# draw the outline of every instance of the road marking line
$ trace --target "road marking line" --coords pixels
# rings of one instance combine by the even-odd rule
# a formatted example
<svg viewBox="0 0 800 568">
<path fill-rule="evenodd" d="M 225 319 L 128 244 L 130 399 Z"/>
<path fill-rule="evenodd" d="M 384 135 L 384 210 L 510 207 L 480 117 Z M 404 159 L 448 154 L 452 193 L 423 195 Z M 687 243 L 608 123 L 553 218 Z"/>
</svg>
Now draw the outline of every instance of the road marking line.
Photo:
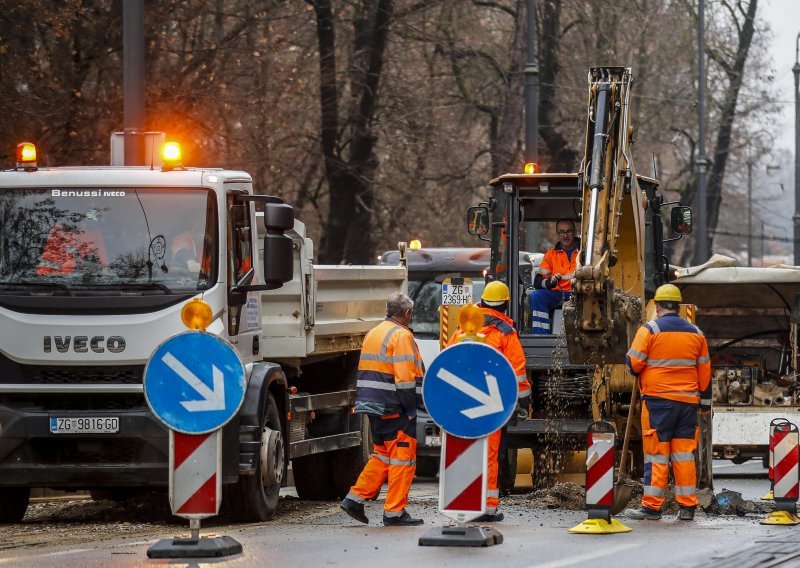
<svg viewBox="0 0 800 568">
<path fill-rule="evenodd" d="M 4 558 L 0 558 L 0 564 L 13 564 L 18 561 L 31 560 L 37 558 L 52 557 L 82 553 L 100 551 L 104 549 L 99 547 L 97 548 L 92 548 L 74 549 L 50 552 L 29 555 Z M 111 552 L 117 548 L 130 547 L 151 544 L 154 540 L 141 540 L 143 541 L 125 542 L 112 545 L 108 550 Z"/>
<path fill-rule="evenodd" d="M 590 562 L 597 558 L 614 554 L 627 550 L 639 547 L 643 544 L 637 543 L 629 543 L 610 548 L 605 548 L 599 551 L 595 550 L 587 553 L 542 564 L 531 565 L 529 568 L 560 568 L 580 563 Z"/>
</svg>

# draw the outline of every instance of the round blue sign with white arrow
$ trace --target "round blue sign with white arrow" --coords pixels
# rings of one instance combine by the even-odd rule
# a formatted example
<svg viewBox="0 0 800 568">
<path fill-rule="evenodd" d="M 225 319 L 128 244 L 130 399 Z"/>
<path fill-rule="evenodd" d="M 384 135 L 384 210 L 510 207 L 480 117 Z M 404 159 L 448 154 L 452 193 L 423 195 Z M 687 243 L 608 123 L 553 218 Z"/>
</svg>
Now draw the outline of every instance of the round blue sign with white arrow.
<svg viewBox="0 0 800 568">
<path fill-rule="evenodd" d="M 153 353 L 145 369 L 144 378 L 144 391 L 147 402 L 153 413 L 170 429 L 187 434 L 201 434 L 211 432 L 220 428 L 233 418 L 243 402 L 246 384 L 245 369 L 235 349 L 225 340 L 209 333 L 197 331 L 188 331 L 172 337 L 160 345 Z"/>
<path fill-rule="evenodd" d="M 465 438 L 478 438 L 487 435 L 503 427 L 515 410 L 517 402 L 517 383 L 513 368 L 505 356 L 493 347 L 478 342 L 461 342 L 446 348 L 432 362 L 425 375 L 422 390 L 424 402 L 433 421 L 449 434 Z"/>
</svg>

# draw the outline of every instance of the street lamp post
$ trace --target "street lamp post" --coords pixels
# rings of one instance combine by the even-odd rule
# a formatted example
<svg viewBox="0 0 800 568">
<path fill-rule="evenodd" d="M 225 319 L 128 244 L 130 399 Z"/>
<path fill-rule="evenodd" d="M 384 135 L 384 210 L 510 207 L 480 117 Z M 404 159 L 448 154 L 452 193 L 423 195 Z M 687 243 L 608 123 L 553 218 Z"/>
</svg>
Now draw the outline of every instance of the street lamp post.
<svg viewBox="0 0 800 568">
<path fill-rule="evenodd" d="M 794 232 L 794 265 L 800 265 L 800 31 L 796 39 L 796 61 L 793 67 L 795 94 L 795 175 L 794 179 L 795 185 L 795 211 L 793 216 Z"/>
<path fill-rule="evenodd" d="M 705 98 L 706 84 L 705 69 L 704 20 L 704 0 L 699 0 L 698 13 L 698 119 L 699 127 L 697 161 L 697 210 L 698 215 L 695 260 L 696 264 L 706 263 L 710 255 L 707 225 L 707 183 L 706 176 L 708 163 L 705 154 Z"/>
<path fill-rule="evenodd" d="M 747 162 L 747 185 L 748 207 L 748 232 L 747 255 L 747 265 L 752 267 L 752 172 L 753 162 L 751 158 Z"/>
</svg>

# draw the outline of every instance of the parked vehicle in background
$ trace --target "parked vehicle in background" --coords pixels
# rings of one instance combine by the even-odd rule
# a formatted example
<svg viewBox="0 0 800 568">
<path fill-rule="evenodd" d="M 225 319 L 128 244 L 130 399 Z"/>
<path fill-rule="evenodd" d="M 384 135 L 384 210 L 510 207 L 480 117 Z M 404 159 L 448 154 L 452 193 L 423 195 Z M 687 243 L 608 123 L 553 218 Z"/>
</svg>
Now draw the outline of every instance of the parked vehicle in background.
<svg viewBox="0 0 800 568">
<path fill-rule="evenodd" d="M 478 303 L 486 281 L 485 277 L 491 258 L 490 248 L 452 247 L 412 248 L 407 249 L 408 294 L 416 302 L 411 327 L 427 368 L 440 351 L 441 341 L 440 309 L 443 301 L 443 282 L 463 279 L 471 285 L 470 292 L 472 303 Z M 440 430 L 427 414 L 419 413 L 417 424 L 417 476 L 434 477 L 439 470 Z M 519 273 L 529 284 L 531 279 L 532 267 L 537 267 L 543 255 L 539 253 L 519 252 Z M 387 251 L 381 256 L 380 264 L 397 265 L 400 259 L 399 251 Z M 451 300 L 466 303 L 461 297 Z"/>
<path fill-rule="evenodd" d="M 712 445 L 714 458 L 731 460 L 735 463 L 742 463 L 752 458 L 761 458 L 766 468 L 768 464 L 768 433 L 771 420 L 783 417 L 796 424 L 800 416 L 800 383 L 798 379 L 798 325 L 800 321 L 800 266 L 784 266 L 764 268 L 734 266 L 734 259 L 716 256 L 704 265 L 677 270 L 678 278 L 672 282 L 681 289 L 683 301 L 697 306 L 696 322 L 707 338 L 712 365 L 713 409 Z"/>
</svg>

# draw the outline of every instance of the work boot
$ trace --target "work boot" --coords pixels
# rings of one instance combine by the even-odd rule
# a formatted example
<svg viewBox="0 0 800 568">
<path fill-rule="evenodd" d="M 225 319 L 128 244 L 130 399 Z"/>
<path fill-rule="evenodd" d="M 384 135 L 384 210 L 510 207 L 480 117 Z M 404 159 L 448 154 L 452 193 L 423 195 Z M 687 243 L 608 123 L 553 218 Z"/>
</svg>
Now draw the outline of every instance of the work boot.
<svg viewBox="0 0 800 568">
<path fill-rule="evenodd" d="M 339 507 L 351 517 L 356 520 L 365 524 L 370 523 L 365 513 L 364 505 L 349 498 L 344 498 Z"/>
<path fill-rule="evenodd" d="M 678 520 L 691 521 L 694 519 L 696 507 L 685 507 L 681 506 L 678 515 Z"/>
<path fill-rule="evenodd" d="M 489 513 L 482 515 L 474 520 L 474 522 L 485 522 L 489 523 L 494 522 L 501 522 L 504 518 L 504 514 L 499 511 L 493 514 L 489 514 Z"/>
<path fill-rule="evenodd" d="M 626 509 L 624 514 L 629 518 L 636 520 L 659 520 L 663 517 L 660 510 L 654 510 L 643 506 L 638 509 Z"/>
<path fill-rule="evenodd" d="M 402 515 L 398 517 L 389 517 L 384 514 L 383 519 L 383 524 L 386 526 L 415 526 L 424 524 L 423 519 L 412 518 L 410 514 L 406 511 L 404 509 Z"/>
</svg>

